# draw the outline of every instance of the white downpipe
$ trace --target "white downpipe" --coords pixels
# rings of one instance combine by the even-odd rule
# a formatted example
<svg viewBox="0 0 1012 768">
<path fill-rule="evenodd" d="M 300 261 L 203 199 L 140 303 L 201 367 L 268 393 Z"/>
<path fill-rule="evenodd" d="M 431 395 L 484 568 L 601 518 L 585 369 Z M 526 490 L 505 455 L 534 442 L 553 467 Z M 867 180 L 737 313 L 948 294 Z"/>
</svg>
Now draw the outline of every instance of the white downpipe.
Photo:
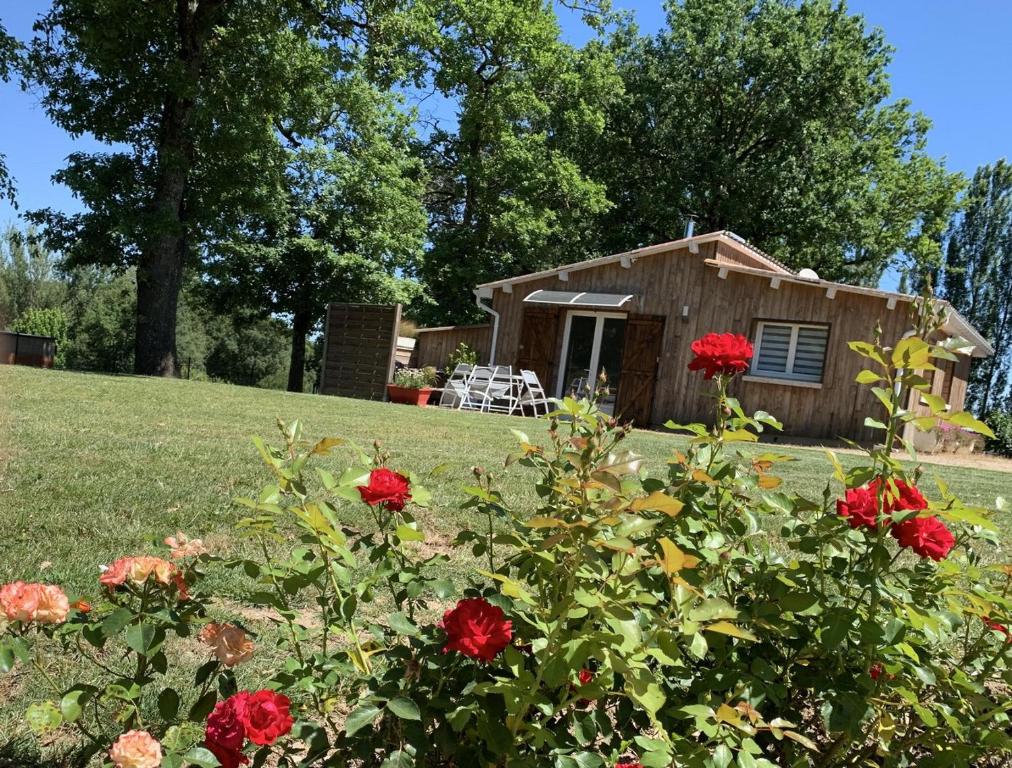
<svg viewBox="0 0 1012 768">
<path fill-rule="evenodd" d="M 480 309 L 490 314 L 493 319 L 493 324 L 489 358 L 488 365 L 495 365 L 500 317 L 499 313 L 493 309 L 490 305 L 486 305 L 482 301 L 483 296 L 480 290 L 475 290 L 476 304 Z M 490 293 L 487 297 L 491 299 Z"/>
</svg>

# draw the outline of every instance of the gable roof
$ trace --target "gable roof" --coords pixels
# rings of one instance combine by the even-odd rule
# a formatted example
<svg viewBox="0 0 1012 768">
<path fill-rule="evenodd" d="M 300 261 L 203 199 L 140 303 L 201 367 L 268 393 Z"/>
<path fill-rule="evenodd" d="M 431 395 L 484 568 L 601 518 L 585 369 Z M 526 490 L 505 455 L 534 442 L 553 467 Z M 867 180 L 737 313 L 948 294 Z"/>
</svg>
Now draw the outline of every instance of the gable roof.
<svg viewBox="0 0 1012 768">
<path fill-rule="evenodd" d="M 714 242 L 725 246 L 749 263 L 737 263 L 724 259 L 706 259 L 705 263 L 722 271 L 734 271 L 824 289 L 831 295 L 840 292 L 856 293 L 885 299 L 892 302 L 912 302 L 918 297 L 902 293 L 800 276 L 780 262 L 749 243 L 743 238 L 728 230 L 703 234 L 565 265 L 541 271 L 481 284 L 473 291 L 480 297 L 489 297 L 494 289 L 619 262 L 629 267 L 639 258 L 684 248 L 695 254 L 700 244 Z M 934 302 L 947 309 L 947 317 L 943 330 L 974 345 L 973 357 L 991 356 L 995 351 L 985 338 L 946 300 L 935 298 Z"/>
<path fill-rule="evenodd" d="M 557 275 L 561 273 L 578 271 L 597 267 L 616 262 L 632 262 L 642 257 L 688 247 L 690 251 L 704 243 L 719 242 L 739 253 L 765 271 L 793 275 L 793 271 L 732 232 L 724 230 L 685 238 L 565 265 L 541 271 L 481 284 L 477 286 L 477 290 L 486 289 L 485 296 L 489 290 L 504 286 L 533 281 Z"/>
</svg>

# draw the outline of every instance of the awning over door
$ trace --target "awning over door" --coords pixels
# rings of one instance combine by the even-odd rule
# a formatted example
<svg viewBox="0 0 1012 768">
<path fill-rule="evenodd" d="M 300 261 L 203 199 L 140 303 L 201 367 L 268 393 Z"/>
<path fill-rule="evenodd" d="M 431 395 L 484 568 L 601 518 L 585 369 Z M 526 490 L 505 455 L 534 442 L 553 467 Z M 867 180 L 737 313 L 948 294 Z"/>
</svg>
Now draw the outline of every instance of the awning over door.
<svg viewBox="0 0 1012 768">
<path fill-rule="evenodd" d="M 578 307 L 588 307 L 602 309 L 618 309 L 634 298 L 634 294 L 611 294 L 603 293 L 536 290 L 525 297 L 524 304 L 560 305 Z"/>
</svg>

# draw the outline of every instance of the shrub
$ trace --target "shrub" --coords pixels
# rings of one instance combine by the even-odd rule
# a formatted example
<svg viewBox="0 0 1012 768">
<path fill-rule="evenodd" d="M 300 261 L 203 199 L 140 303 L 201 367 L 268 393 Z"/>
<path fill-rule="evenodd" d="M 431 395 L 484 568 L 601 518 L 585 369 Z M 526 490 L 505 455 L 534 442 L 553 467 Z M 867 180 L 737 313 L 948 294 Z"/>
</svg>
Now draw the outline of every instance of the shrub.
<svg viewBox="0 0 1012 768">
<path fill-rule="evenodd" d="M 944 487 L 931 503 L 920 493 L 920 470 L 909 472 L 892 456 L 907 423 L 931 429 L 938 418 L 989 434 L 987 427 L 932 396 L 922 373 L 954 355 L 949 347 L 927 343 L 937 319 L 925 310 L 918 334 L 888 348 L 877 340 L 850 345 L 869 362 L 857 380 L 873 387 L 885 411 L 868 422 L 884 439 L 849 471 L 830 453 L 831 480 L 817 500 L 793 494 L 773 471 L 789 457 L 740 449 L 780 423 L 763 411 L 748 415 L 727 390 L 751 349 L 717 359 L 701 344 L 694 366 L 713 378 L 714 424 L 669 425 L 690 439 L 672 454 L 665 477 L 649 476 L 639 457 L 622 447 L 628 430 L 590 402 L 566 398 L 552 417 L 544 446 L 519 432 L 505 472 L 520 464 L 532 473 L 539 501 L 533 516 L 513 510 L 496 474 L 475 467 L 465 506 L 473 521 L 454 540 L 482 563 L 465 584 L 443 577 L 447 555 L 427 553 L 416 513 L 430 498 L 413 473 L 395 469 L 380 446 L 343 471 L 311 467 L 343 443 L 335 438 L 305 444 L 298 422 L 282 427 L 282 446 L 255 443 L 272 477 L 258 494 L 238 501 L 248 511 L 237 530 L 259 543 L 263 557 L 226 563 L 253 581 L 253 599 L 275 618 L 285 661 L 254 692 L 238 690 L 231 668 L 254 653 L 241 630 L 206 624 L 200 570 L 216 562 L 195 542 L 167 539 L 176 559 L 135 558 L 110 565 L 94 608 L 62 601 L 35 585 L 9 585 L 0 599 L 10 621 L 0 655 L 4 668 L 31 661 L 39 635 L 52 637 L 83 661 L 121 658 L 109 683 L 98 673 L 28 712 L 39 731 L 73 721 L 98 751 L 164 756 L 163 765 L 262 764 L 340 766 L 487 766 L 591 768 L 606 766 L 952 766 L 1012 756 L 1006 695 L 1012 649 L 1012 566 L 992 565 L 986 551 L 997 543 L 989 511 L 965 506 Z M 212 655 L 188 692 L 164 689 L 165 645 L 202 627 L 199 634 Z M 902 409 L 912 388 L 926 394 L 932 417 L 919 417 Z M 274 557 L 269 547 L 294 542 Z M 141 711 L 155 697 L 158 712 Z"/>
<path fill-rule="evenodd" d="M 987 450 L 999 455 L 1012 458 L 1012 412 L 1005 410 L 994 410 L 986 417 L 985 422 L 993 433 L 994 437 L 987 440 L 986 446 Z"/>
<path fill-rule="evenodd" d="M 447 360 L 446 370 L 449 375 L 458 365 L 466 365 L 475 366 L 478 362 L 478 353 L 463 342 L 460 342 L 456 348 L 449 356 Z"/>
<path fill-rule="evenodd" d="M 396 386 L 408 389 L 419 389 L 434 386 L 437 380 L 437 370 L 433 367 L 426 367 L 421 369 L 413 368 L 403 368 L 399 369 L 394 372 L 393 383 Z"/>
</svg>

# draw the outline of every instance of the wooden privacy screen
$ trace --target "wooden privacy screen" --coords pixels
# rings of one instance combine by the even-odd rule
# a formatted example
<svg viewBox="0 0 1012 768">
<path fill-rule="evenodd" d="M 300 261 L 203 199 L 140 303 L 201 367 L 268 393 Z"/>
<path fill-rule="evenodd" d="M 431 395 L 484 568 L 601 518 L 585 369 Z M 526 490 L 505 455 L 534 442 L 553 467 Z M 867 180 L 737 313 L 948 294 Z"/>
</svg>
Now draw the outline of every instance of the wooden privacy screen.
<svg viewBox="0 0 1012 768">
<path fill-rule="evenodd" d="M 323 360 L 321 368 L 320 393 L 365 399 L 382 400 L 386 397 L 385 385 L 392 380 L 402 305 L 328 304 L 326 319 Z"/>
</svg>

